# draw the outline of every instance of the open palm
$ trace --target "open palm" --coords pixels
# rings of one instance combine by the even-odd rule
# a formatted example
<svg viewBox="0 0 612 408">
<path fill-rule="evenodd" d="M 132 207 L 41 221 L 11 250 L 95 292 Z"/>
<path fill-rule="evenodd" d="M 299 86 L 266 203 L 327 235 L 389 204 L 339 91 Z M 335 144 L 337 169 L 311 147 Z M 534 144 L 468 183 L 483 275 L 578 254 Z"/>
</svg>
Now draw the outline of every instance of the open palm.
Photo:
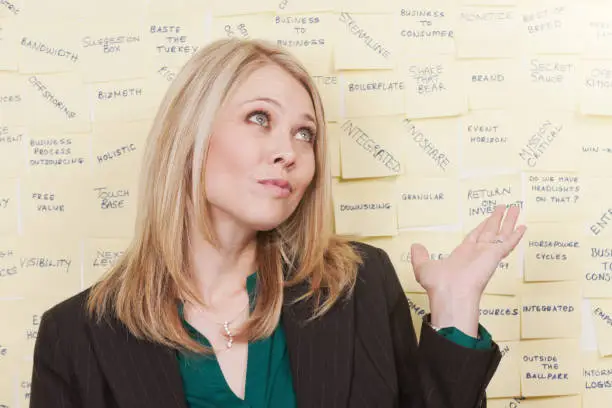
<svg viewBox="0 0 612 408">
<path fill-rule="evenodd" d="M 513 250 L 520 241 L 525 231 L 525 226 L 515 227 L 520 211 L 516 206 L 510 207 L 504 218 L 505 206 L 501 205 L 495 208 L 494 212 L 469 233 L 461 243 L 453 250 L 449 256 L 441 260 L 431 260 L 428 251 L 423 245 L 414 244 L 411 249 L 412 264 L 416 279 L 429 294 L 438 293 L 451 293 L 458 296 L 481 295 L 499 263 L 503 259 Z"/>
</svg>

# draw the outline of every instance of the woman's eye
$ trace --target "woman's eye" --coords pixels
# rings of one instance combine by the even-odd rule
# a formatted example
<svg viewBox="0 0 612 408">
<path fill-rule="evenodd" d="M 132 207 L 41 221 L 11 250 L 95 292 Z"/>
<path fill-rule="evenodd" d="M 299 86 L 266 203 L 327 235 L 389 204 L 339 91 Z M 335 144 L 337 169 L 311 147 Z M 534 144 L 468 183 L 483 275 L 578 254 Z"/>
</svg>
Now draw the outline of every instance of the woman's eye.
<svg viewBox="0 0 612 408">
<path fill-rule="evenodd" d="M 308 142 L 312 142 L 314 138 L 314 133 L 312 130 L 305 128 L 298 130 L 298 136 Z"/>
<path fill-rule="evenodd" d="M 268 117 L 265 113 L 261 112 L 256 112 L 252 114 L 251 114 L 249 118 L 250 121 L 257 124 L 261 126 L 267 127 L 268 125 Z"/>
</svg>

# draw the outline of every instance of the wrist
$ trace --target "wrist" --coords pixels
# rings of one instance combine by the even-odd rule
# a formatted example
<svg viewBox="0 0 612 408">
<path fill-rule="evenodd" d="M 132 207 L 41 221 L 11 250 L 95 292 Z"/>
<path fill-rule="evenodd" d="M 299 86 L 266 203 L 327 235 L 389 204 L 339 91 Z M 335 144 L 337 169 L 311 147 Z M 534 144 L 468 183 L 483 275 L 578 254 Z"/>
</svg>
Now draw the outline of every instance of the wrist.
<svg viewBox="0 0 612 408">
<path fill-rule="evenodd" d="M 431 316 L 431 324 L 437 328 L 454 327 L 466 334 L 472 337 L 477 337 L 478 333 L 480 296 L 465 296 L 455 297 L 451 294 L 436 293 L 429 295 L 429 299 Z"/>
</svg>

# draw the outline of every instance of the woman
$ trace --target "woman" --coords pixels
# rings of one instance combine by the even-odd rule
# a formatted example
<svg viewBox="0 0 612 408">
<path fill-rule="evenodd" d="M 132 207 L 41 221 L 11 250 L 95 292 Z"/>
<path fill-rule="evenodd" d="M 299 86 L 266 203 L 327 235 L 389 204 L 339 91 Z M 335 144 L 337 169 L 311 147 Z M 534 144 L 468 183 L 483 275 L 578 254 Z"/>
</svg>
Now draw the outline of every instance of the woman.
<svg viewBox="0 0 612 408">
<path fill-rule="evenodd" d="M 42 318 L 35 349 L 30 406 L 35 408 L 170 407 L 351 407 L 472 408 L 485 406 L 485 389 L 499 362 L 501 352 L 478 321 L 480 296 L 495 267 L 520 241 L 524 227 L 515 228 L 518 210 L 499 207 L 444 261 L 430 261 L 425 247 L 413 245 L 412 258 L 417 278 L 429 295 L 431 307 L 418 347 L 408 304 L 388 255 L 378 248 L 338 238 L 331 233 L 330 181 L 323 108 L 314 84 L 299 62 L 281 50 L 259 41 L 222 40 L 205 47 L 186 64 L 168 91 L 153 124 L 144 161 L 135 236 L 124 256 L 98 284 L 48 310 Z"/>
</svg>

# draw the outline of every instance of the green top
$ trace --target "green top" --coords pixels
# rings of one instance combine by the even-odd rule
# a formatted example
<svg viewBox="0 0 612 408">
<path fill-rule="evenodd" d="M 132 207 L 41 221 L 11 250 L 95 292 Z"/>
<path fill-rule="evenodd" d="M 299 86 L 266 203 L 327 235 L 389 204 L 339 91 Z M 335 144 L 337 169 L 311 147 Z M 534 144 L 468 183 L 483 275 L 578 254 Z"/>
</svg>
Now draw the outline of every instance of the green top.
<svg viewBox="0 0 612 408">
<path fill-rule="evenodd" d="M 204 356 L 181 352 L 177 354 L 187 404 L 189 408 L 296 408 L 296 402 L 289 359 L 283 327 L 279 324 L 271 337 L 248 344 L 248 353 L 245 396 L 244 400 L 235 395 L 227 383 L 216 358 L 212 356 Z M 438 333 L 461 346 L 476 349 L 489 349 L 492 345 L 491 335 L 479 324 L 479 339 L 474 338 L 453 327 L 440 329 Z M 210 347 L 209 341 L 183 318 L 182 304 L 178 309 L 184 325 L 191 336 L 202 344 Z M 255 305 L 256 283 L 257 274 L 253 273 L 247 279 L 246 284 L 251 306 Z"/>
</svg>

